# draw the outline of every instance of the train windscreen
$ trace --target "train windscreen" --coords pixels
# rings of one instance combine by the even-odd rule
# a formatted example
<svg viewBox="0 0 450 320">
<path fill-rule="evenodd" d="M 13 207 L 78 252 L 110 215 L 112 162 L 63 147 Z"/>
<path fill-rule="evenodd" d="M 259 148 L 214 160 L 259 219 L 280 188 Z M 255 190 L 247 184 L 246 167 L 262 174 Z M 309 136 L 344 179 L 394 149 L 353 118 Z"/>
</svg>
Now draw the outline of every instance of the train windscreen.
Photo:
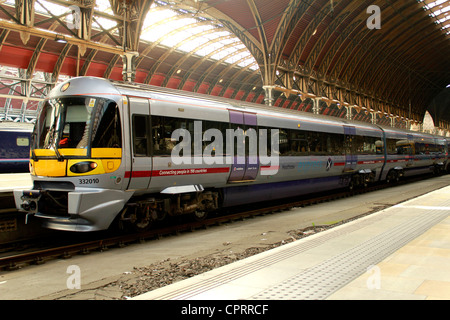
<svg viewBox="0 0 450 320">
<path fill-rule="evenodd" d="M 115 102 L 101 98 L 87 97 L 65 97 L 61 98 L 47 100 L 40 111 L 36 125 L 34 134 L 35 138 L 34 145 L 34 149 L 52 149 L 56 150 L 66 148 L 88 149 L 92 147 L 99 148 L 108 148 L 121 147 L 121 130 L 119 110 Z"/>
</svg>

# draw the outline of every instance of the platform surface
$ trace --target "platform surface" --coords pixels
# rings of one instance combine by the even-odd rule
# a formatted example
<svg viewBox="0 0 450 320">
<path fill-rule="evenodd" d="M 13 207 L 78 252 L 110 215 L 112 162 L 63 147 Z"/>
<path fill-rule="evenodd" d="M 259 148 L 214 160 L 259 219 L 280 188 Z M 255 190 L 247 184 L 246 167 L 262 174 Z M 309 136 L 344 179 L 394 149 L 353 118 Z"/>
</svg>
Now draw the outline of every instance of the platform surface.
<svg viewBox="0 0 450 320">
<path fill-rule="evenodd" d="M 31 175 L 28 173 L 6 173 L 4 174 L 0 174 L 0 192 L 3 193 L 7 192 L 11 192 L 15 189 L 27 189 L 32 187 Z"/>
<path fill-rule="evenodd" d="M 346 224 L 327 230 L 211 271 L 135 297 L 136 300 L 249 300 L 370 299 L 394 299 L 398 300 L 425 299 L 450 299 L 450 185 L 443 188 Z"/>
</svg>

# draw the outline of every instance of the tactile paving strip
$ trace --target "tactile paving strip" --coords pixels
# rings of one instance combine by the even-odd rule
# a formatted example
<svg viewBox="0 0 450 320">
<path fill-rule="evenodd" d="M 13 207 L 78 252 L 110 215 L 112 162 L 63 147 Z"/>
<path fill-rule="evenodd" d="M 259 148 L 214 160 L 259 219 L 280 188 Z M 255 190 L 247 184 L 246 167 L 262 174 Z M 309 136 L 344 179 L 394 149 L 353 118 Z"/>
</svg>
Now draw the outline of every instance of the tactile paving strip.
<svg viewBox="0 0 450 320">
<path fill-rule="evenodd" d="M 281 247 L 282 250 L 247 264 L 237 267 L 213 277 L 206 279 L 194 284 L 157 297 L 156 299 L 168 300 L 173 299 L 179 300 L 188 299 L 196 295 L 227 283 L 261 269 L 274 264 L 298 254 L 302 253 L 315 248 L 333 239 L 360 229 L 377 222 L 392 215 L 386 212 L 381 215 L 368 216 L 364 219 L 358 220 L 350 224 L 346 224 L 321 234 L 316 234 L 314 238 L 307 238 L 300 242 L 294 242 L 292 246 Z"/>
<path fill-rule="evenodd" d="M 448 211 L 436 210 L 426 212 L 407 222 L 382 233 L 377 236 L 358 245 L 353 248 L 302 272 L 279 284 L 252 297 L 252 299 L 287 300 L 319 300 L 324 299 L 351 281 L 367 271 L 367 268 L 378 263 L 400 248 L 405 245 L 448 216 Z"/>
<path fill-rule="evenodd" d="M 366 271 L 368 266 L 375 265 L 394 252 L 448 216 L 450 204 L 450 200 L 442 204 L 442 207 L 420 213 L 406 223 L 395 226 L 383 233 L 313 267 L 304 270 L 280 284 L 254 295 L 249 299 L 271 299 L 275 300 L 300 299 L 324 299 L 331 294 Z M 154 299 L 168 300 L 172 299 L 181 300 L 192 298 L 257 271 L 317 247 L 335 238 L 346 235 L 387 218 L 396 216 L 396 212 L 392 210 L 387 210 L 374 215 L 363 218 L 302 240 L 297 241 L 288 245 L 278 248 L 278 250 L 267 255 L 262 254 L 259 258 L 237 266 L 211 277 L 206 276 L 204 279 L 187 286 L 183 286 L 178 289 L 151 297 Z"/>
</svg>

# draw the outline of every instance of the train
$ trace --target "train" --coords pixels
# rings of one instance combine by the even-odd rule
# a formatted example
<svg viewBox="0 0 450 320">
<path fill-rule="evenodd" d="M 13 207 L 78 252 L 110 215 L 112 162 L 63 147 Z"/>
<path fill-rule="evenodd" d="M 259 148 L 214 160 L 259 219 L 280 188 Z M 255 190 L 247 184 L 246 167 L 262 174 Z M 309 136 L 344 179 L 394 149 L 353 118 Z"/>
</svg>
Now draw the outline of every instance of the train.
<svg viewBox="0 0 450 320">
<path fill-rule="evenodd" d="M 356 189 L 379 181 L 395 182 L 403 177 L 431 172 L 438 174 L 449 169 L 448 150 L 449 140 L 439 136 L 306 113 L 148 85 L 122 82 L 92 77 L 76 77 L 55 86 L 39 109 L 30 150 L 30 170 L 34 186 L 29 190 L 14 190 L 15 203 L 19 210 L 42 220 L 44 227 L 63 231 L 86 232 L 105 230 L 116 224 L 141 231 L 168 217 L 187 215 L 199 220 L 221 209 L 342 188 Z"/>
<path fill-rule="evenodd" d="M 21 123 L 9 121 L 0 121 L 0 173 L 18 173 L 29 172 L 29 160 L 31 136 L 33 129 L 33 124 L 29 123 Z"/>
</svg>

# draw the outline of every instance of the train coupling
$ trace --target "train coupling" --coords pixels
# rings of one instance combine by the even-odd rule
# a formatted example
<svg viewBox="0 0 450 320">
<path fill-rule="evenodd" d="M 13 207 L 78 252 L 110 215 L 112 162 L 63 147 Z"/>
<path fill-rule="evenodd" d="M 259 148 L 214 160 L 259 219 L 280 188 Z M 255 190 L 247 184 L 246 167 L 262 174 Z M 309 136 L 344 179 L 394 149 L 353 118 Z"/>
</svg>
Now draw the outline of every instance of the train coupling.
<svg viewBox="0 0 450 320">
<path fill-rule="evenodd" d="M 38 204 L 40 197 L 41 199 L 42 194 L 40 190 L 24 190 L 20 193 L 22 193 L 20 197 L 20 201 L 18 204 L 16 200 L 16 206 L 19 210 L 27 212 L 25 219 L 25 224 L 27 224 L 29 215 L 35 215 L 38 211 Z"/>
</svg>

